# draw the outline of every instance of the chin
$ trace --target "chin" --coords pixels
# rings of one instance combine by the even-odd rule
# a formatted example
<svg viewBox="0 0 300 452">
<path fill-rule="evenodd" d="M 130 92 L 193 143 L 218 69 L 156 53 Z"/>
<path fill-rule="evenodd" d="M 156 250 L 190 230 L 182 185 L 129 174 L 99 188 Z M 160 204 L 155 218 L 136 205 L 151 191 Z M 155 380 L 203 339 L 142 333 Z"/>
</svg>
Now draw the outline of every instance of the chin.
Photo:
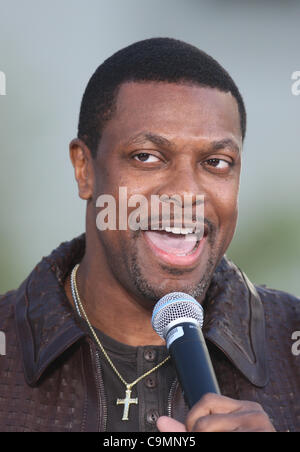
<svg viewBox="0 0 300 452">
<path fill-rule="evenodd" d="M 134 280 L 135 292 L 139 300 L 141 297 L 147 302 L 155 303 L 165 295 L 172 292 L 184 292 L 194 297 L 200 302 L 204 297 L 209 285 L 212 275 L 211 271 L 207 271 L 203 276 L 199 275 L 198 278 L 189 280 L 178 277 L 169 278 L 163 277 L 163 276 L 151 279 L 141 273 L 137 272 L 137 268 L 135 268 L 133 282 Z"/>
</svg>

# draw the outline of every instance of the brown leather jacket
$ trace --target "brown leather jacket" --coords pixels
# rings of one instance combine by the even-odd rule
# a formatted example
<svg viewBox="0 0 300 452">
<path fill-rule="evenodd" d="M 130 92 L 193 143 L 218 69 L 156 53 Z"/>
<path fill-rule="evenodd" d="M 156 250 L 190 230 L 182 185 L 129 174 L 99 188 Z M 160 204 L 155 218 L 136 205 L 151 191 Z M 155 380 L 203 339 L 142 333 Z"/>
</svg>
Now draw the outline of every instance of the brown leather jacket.
<svg viewBox="0 0 300 452">
<path fill-rule="evenodd" d="M 0 431 L 49 431 L 53 432 L 86 431 L 104 431 L 106 423 L 105 393 L 102 378 L 99 354 L 85 324 L 75 314 L 65 295 L 63 283 L 68 273 L 83 256 L 85 239 L 84 234 L 70 242 L 66 242 L 41 261 L 17 291 L 12 291 L 0 297 L 0 330 L 6 334 L 6 355 L 0 357 Z M 292 333 L 300 329 L 300 300 L 288 294 L 261 287 L 255 287 L 235 265 L 224 257 L 217 269 L 206 297 L 204 334 L 208 344 L 222 394 L 236 399 L 256 401 L 262 405 L 278 431 L 300 431 L 300 357 L 292 353 Z M 169 415 L 183 421 L 187 410 L 178 384 L 172 387 L 169 396 Z"/>
</svg>

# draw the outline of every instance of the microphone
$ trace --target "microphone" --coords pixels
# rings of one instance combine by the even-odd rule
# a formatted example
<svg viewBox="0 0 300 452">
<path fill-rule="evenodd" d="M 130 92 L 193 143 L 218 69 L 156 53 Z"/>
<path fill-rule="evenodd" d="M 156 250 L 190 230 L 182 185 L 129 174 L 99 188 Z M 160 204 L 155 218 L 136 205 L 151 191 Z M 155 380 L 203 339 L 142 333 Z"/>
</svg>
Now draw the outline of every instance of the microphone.
<svg viewBox="0 0 300 452">
<path fill-rule="evenodd" d="M 220 394 L 220 391 L 207 348 L 202 332 L 202 328 L 204 316 L 204 312 L 202 307 L 194 298 L 187 294 L 179 292 L 174 292 L 166 295 L 157 302 L 153 310 L 152 321 L 152 327 L 161 338 L 165 340 L 168 349 L 175 366 L 179 381 L 183 391 L 186 402 L 191 409 L 206 393 L 213 393 Z"/>
</svg>

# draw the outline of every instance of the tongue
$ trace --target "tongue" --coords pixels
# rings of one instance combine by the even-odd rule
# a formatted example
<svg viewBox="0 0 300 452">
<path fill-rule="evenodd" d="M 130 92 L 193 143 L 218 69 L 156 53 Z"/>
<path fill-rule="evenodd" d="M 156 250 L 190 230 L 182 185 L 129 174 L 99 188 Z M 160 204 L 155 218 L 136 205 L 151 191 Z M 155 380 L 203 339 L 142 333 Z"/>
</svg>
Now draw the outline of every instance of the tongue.
<svg viewBox="0 0 300 452">
<path fill-rule="evenodd" d="M 174 234 L 163 231 L 146 231 L 147 236 L 150 241 L 158 248 L 163 251 L 169 254 L 184 255 L 190 253 L 194 248 L 196 244 L 197 240 L 196 236 L 194 234 L 193 236 L 189 235 L 188 240 L 185 235 Z"/>
</svg>

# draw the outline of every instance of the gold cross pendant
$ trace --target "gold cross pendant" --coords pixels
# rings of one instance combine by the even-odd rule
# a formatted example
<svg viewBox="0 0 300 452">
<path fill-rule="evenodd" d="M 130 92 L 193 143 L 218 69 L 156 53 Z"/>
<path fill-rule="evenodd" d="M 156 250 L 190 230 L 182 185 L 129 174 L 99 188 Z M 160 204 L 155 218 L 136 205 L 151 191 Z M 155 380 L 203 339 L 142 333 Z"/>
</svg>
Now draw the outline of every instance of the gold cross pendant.
<svg viewBox="0 0 300 452">
<path fill-rule="evenodd" d="M 122 420 L 129 420 L 128 416 L 129 412 L 130 404 L 138 404 L 138 398 L 131 399 L 131 389 L 127 389 L 126 391 L 126 395 L 125 399 L 120 399 L 118 398 L 116 403 L 117 405 L 124 404 L 124 408 Z"/>
</svg>

